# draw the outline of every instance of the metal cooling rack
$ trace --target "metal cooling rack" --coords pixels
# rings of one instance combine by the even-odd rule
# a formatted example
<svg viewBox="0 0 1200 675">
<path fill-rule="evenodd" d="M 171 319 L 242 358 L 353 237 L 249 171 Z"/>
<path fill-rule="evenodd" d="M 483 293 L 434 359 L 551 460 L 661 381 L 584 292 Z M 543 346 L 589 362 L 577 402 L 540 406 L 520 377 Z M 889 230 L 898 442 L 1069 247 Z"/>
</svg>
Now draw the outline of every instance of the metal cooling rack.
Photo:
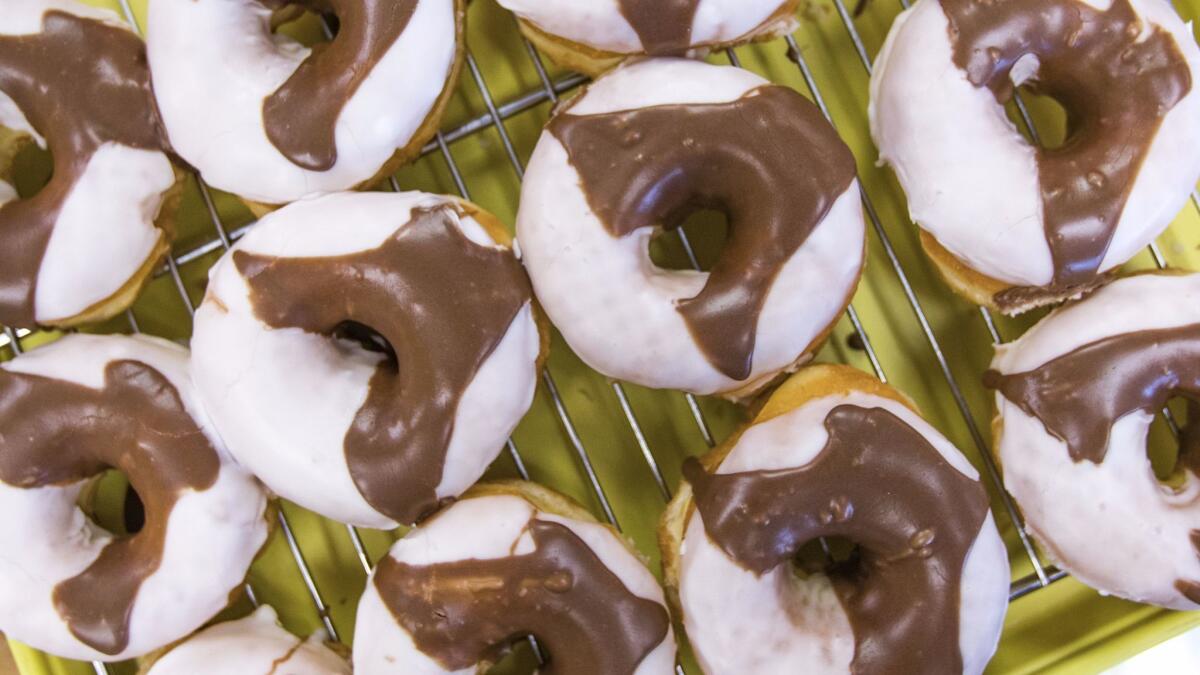
<svg viewBox="0 0 1200 675">
<path fill-rule="evenodd" d="M 1010 602 L 1044 588 L 1068 576 L 1064 571 L 1043 563 L 1012 497 L 1004 490 L 999 469 L 929 319 L 865 186 L 860 189 L 863 208 L 945 381 L 945 387 L 965 423 L 982 463 L 992 493 L 998 498 L 1034 571 L 1010 584 Z M 574 73 L 555 80 L 550 77 L 539 52 L 527 39 L 520 37 L 529 64 L 542 86 L 500 104 L 496 101 L 469 46 L 465 57 L 467 72 L 483 101 L 487 112 L 456 127 L 440 131 L 421 151 L 421 157 L 440 153 L 461 197 L 471 199 L 467 181 L 451 151 L 451 145 L 494 127 L 500 138 L 503 151 L 517 178 L 522 180 L 525 170 L 506 127 L 506 121 L 541 104 L 558 102 L 560 96 L 586 83 L 587 78 Z M 226 251 L 253 223 L 229 230 L 219 215 L 208 186 L 196 176 L 200 194 L 214 230 L 212 238 L 184 252 L 172 252 L 154 277 L 170 276 L 182 305 L 191 314 L 196 309 L 185 287 L 179 268 L 216 251 Z M 602 510 L 604 518 L 620 531 L 621 527 L 608 496 L 549 368 L 540 373 L 564 434 L 586 474 L 587 481 Z M 283 509 L 277 509 L 278 524 L 314 608 L 331 638 L 348 643 L 332 623 L 328 606 Z M 615 381 L 610 384 L 628 426 L 664 500 L 670 500 L 671 492 L 623 385 Z M 793 34 L 780 38 L 787 46 L 787 56 L 798 69 L 810 96 L 833 126 L 838 125 Z M 865 72 L 872 72 L 873 62 L 844 0 L 831 0 Z M 845 311 L 876 377 L 887 383 L 887 373 L 853 304 Z M 694 395 L 684 394 L 698 431 L 708 448 L 717 442 Z M 357 528 L 347 526 L 347 534 L 363 570 L 369 573 L 373 566 Z M 22 353 L 22 342 L 32 331 L 3 327 L 0 346 L 10 345 L 14 355 Z M 1027 107 L 1018 95 L 1015 104 L 1027 134 L 1037 143 L 1039 136 Z M 990 311 L 980 306 L 979 313 L 995 345 L 1004 342 Z M 505 446 L 521 477 L 530 478 L 518 446 L 510 439 Z M 691 266 L 701 269 L 686 234 L 680 228 L 676 232 Z M 129 24 L 141 30 L 128 0 L 118 0 Z M 1168 266 L 1156 244 L 1151 243 L 1148 249 L 1158 269 Z M 138 321 L 130 309 L 124 315 L 132 333 L 140 332 Z M 736 49 L 725 50 L 725 56 L 732 65 L 741 66 Z M 1169 410 L 1162 412 L 1171 431 L 1178 434 L 1178 427 Z M 97 675 L 108 675 L 106 664 L 98 661 L 91 663 Z M 258 605 L 254 591 L 247 582 L 245 591 L 252 604 Z M 1191 196 L 1193 206 L 1200 211 L 1200 194 L 1194 189 Z M 401 190 L 394 176 L 388 182 L 393 191 Z M 536 642 L 530 639 L 535 656 L 542 660 Z M 903 9 L 909 8 L 911 0 L 898 0 Z M 677 675 L 686 675 L 683 665 L 676 665 Z"/>
</svg>

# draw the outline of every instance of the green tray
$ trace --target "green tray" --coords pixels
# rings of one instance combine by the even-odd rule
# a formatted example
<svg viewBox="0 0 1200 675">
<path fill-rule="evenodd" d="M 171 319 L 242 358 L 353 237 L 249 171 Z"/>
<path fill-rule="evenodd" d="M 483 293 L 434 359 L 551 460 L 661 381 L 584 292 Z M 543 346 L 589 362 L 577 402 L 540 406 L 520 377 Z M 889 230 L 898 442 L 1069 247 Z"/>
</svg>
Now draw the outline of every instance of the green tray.
<svg viewBox="0 0 1200 675">
<path fill-rule="evenodd" d="M 915 228 L 907 218 L 903 195 L 890 171 L 876 167 L 867 121 L 867 59 L 875 55 L 902 0 L 872 0 L 858 19 L 838 0 L 810 0 L 802 11 L 803 26 L 793 37 L 713 56 L 721 64 L 736 58 L 745 67 L 812 97 L 817 91 L 855 155 L 876 223 L 869 237 L 869 264 L 853 305 L 881 371 L 876 370 L 849 317 L 841 321 L 818 359 L 885 373 L 888 380 L 913 397 L 933 423 L 955 442 L 986 476 L 991 403 L 979 380 L 991 357 L 993 336 L 981 310 L 949 294 L 919 251 Z M 514 446 L 493 465 L 489 477 L 516 477 L 522 472 L 579 500 L 600 518 L 611 517 L 658 567 L 655 525 L 685 457 L 705 452 L 711 439 L 723 439 L 742 419 L 742 411 L 728 403 L 615 383 L 585 367 L 556 334 L 546 374 L 530 412 L 513 435 Z M 469 9 L 468 44 L 472 56 L 443 125 L 444 135 L 419 162 L 396 175 L 400 188 L 468 195 L 511 225 L 515 219 L 521 162 L 527 159 L 552 106 L 550 86 L 564 94 L 582 79 L 546 64 L 543 73 L 518 34 L 512 17 L 490 0 L 476 0 Z M 1000 647 L 989 673 L 1096 672 L 1199 623 L 1200 613 L 1178 613 L 1104 597 L 1067 577 L 1044 586 L 999 490 L 990 484 L 997 521 L 1009 547 L 1015 591 Z M 381 557 L 399 532 L 361 531 L 361 549 L 346 527 L 285 503 L 282 508 L 295 539 L 278 530 L 248 578 L 257 600 L 275 605 L 288 629 L 304 636 L 328 623 L 347 644 L 353 635 L 356 603 L 366 578 L 365 564 Z M 190 333 L 189 305 L 201 299 L 208 268 L 222 252 L 222 235 L 234 236 L 254 218 L 235 198 L 214 192 L 207 196 L 193 181 L 185 198 L 172 265 L 149 285 L 129 316 L 96 328 L 108 332 L 143 331 L 184 341 Z M 1193 202 L 1156 243 L 1163 264 L 1200 270 L 1200 205 Z M 13 649 L 22 674 L 89 673 L 99 666 L 53 658 L 14 642 Z M 18 188 L 31 192 L 49 171 L 45 157 L 30 156 L 19 161 Z M 123 489 L 119 479 L 105 481 L 97 520 L 117 523 Z M 1042 135 L 1061 134 L 1061 115 L 1042 101 L 1029 101 Z M 1156 461 L 1169 463 L 1173 445 L 1163 428 L 1154 428 L 1151 437 Z M 1039 316 L 1015 320 L 994 317 L 999 335 L 1011 340 Z M 711 257 L 717 244 L 706 232 L 693 232 L 701 260 Z M 1175 5 L 1188 20 L 1200 17 L 1200 0 L 1179 0 Z M 55 338 L 54 333 L 21 334 L 25 350 Z M 677 240 L 664 237 L 662 256 L 682 260 Z M 1156 260 L 1149 250 L 1130 263 L 1129 269 L 1154 268 Z M 243 598 L 221 617 L 249 612 L 250 602 Z M 133 673 L 135 664 L 109 664 L 108 673 Z M 295 28 L 310 38 L 318 33 L 313 21 Z M 144 23 L 144 0 L 133 0 L 134 15 Z M 700 673 L 685 653 L 682 665 L 693 675 Z M 1038 563 L 1050 580 L 1060 578 L 1043 562 Z M 91 0 L 121 10 L 120 0 Z M 6 340 L 0 358 L 13 356 Z"/>
</svg>

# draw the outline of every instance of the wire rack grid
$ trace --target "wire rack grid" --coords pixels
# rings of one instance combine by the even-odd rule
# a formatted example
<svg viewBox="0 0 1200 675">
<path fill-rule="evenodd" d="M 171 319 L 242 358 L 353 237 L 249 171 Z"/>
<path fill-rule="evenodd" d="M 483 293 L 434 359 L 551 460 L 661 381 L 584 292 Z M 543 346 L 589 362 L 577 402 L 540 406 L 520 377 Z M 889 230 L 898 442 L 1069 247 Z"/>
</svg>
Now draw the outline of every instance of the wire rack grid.
<svg viewBox="0 0 1200 675">
<path fill-rule="evenodd" d="M 997 520 L 1006 519 L 1016 537 L 1015 548 L 1031 570 L 1011 582 L 1010 601 L 1018 600 L 1068 576 L 1045 562 L 1026 531 L 1017 506 L 1003 488 L 1002 480 L 983 432 L 944 347 L 945 335 L 938 334 L 909 271 L 914 262 L 904 260 L 893 240 L 892 227 L 915 227 L 911 222 L 885 223 L 873 196 L 864 185 L 861 198 L 876 244 L 918 327 L 933 366 L 976 451 L 973 456 L 986 477 L 995 503 L 1001 507 Z M 473 86 L 485 111 L 457 125 L 441 131 L 423 148 L 422 156 L 440 156 L 460 196 L 471 199 L 468 176 L 451 151 L 454 144 L 481 138 L 482 132 L 493 130 L 500 140 L 499 148 L 489 148 L 488 152 L 499 152 L 518 181 L 524 177 L 524 164 L 507 126 L 515 117 L 545 104 L 556 105 L 560 96 L 584 84 L 587 78 L 569 73 L 555 78 L 532 43 L 518 36 L 526 67 L 536 76 L 537 87 L 498 103 L 469 44 L 466 54 L 466 86 Z M 622 526 L 612 502 L 612 485 L 606 487 L 574 418 L 592 411 L 570 410 L 549 365 L 540 376 L 566 444 L 581 469 L 601 516 L 619 530 Z M 205 241 L 168 257 L 155 276 L 169 278 L 183 307 L 190 315 L 196 308 L 180 271 L 184 266 L 198 264 L 228 249 L 253 223 L 230 227 L 223 221 L 212 191 L 197 177 L 196 183 L 213 232 Z M 671 483 L 639 417 L 638 407 L 625 384 L 609 380 L 608 385 L 620 411 L 620 423 L 627 428 L 663 503 L 672 496 Z M 333 621 L 329 606 L 289 517 L 295 508 L 277 510 L 278 527 L 318 620 L 333 639 L 350 642 Z M 788 35 L 780 39 L 809 96 L 834 126 L 839 126 L 798 35 Z M 844 0 L 825 0 L 821 5 L 832 8 L 863 70 L 869 75 L 873 64 L 864 38 Z M 881 381 L 888 381 L 885 365 L 854 303 L 845 312 L 850 332 L 856 336 L 867 366 Z M 708 419 L 705 403 L 688 393 L 683 398 L 701 448 L 714 446 L 719 439 Z M 346 534 L 362 572 L 370 573 L 373 563 L 362 532 L 347 526 Z M 20 354 L 32 333 L 4 327 L 0 347 L 7 343 L 14 354 Z M 514 440 L 507 441 L 506 454 L 519 476 L 530 479 L 524 455 Z M 1038 142 L 1039 132 L 1025 102 L 1018 97 L 1015 106 L 1027 134 Z M 1003 341 L 997 319 L 984 308 L 977 308 L 981 322 L 994 343 Z M 685 230 L 678 229 L 678 242 L 692 267 L 702 268 Z M 1159 269 L 1168 263 L 1156 244 L 1150 244 L 1149 255 Z M 139 24 L 128 0 L 118 0 L 128 20 L 135 28 Z M 123 315 L 129 331 L 138 332 L 142 329 L 132 310 Z M 728 49 L 723 56 L 733 65 L 742 66 L 738 50 Z M 258 603 L 256 591 L 247 583 L 246 596 L 253 605 Z M 91 665 L 96 673 L 109 673 L 108 665 L 97 661 Z M 738 49 L 755 50 L 778 48 L 775 42 Z M 678 675 L 699 671 L 682 663 L 676 667 Z M 1192 205 L 1200 211 L 1200 195 L 1192 191 Z M 387 183 L 393 191 L 402 187 L 394 176 Z M 1163 411 L 1168 426 L 1177 429 L 1169 411 Z M 532 643 L 533 653 L 542 660 L 536 643 Z M 905 9 L 910 0 L 898 0 Z"/>
</svg>

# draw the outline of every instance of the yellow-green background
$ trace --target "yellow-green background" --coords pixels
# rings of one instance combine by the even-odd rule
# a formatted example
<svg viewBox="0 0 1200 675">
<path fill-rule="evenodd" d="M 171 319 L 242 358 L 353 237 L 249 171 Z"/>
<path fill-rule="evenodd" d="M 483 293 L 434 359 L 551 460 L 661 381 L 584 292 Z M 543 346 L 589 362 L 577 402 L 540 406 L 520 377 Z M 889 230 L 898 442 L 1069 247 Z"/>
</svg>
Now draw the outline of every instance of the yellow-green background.
<svg viewBox="0 0 1200 675">
<path fill-rule="evenodd" d="M 977 308 L 949 294 L 918 251 L 915 228 L 908 220 L 901 191 L 889 171 L 877 168 L 867 126 L 867 75 L 832 0 L 811 0 L 801 11 L 803 27 L 794 35 L 845 141 L 855 150 L 863 182 L 966 399 L 974 422 L 988 440 L 990 400 L 978 381 L 991 356 L 991 340 Z M 1012 603 L 999 652 L 989 668 L 994 673 L 1094 672 L 1200 622 L 1200 615 L 1167 611 L 1102 597 L 1069 578 Z M 585 367 L 556 334 L 548 366 L 624 533 L 658 566 L 654 527 L 665 502 L 609 381 Z M 889 380 L 914 398 L 927 416 L 981 468 L 980 455 L 927 339 L 875 232 L 870 233 L 867 272 L 853 301 Z M 338 630 L 347 642 L 353 634 L 354 608 L 366 578 L 344 527 L 289 504 L 284 505 Z M 602 518 L 603 512 L 544 384 L 513 438 L 533 479 L 570 494 Z M 475 0 L 469 10 L 468 45 L 498 106 L 542 87 L 511 17 L 491 0 Z M 677 485 L 682 458 L 707 449 L 682 394 L 626 386 L 633 412 L 670 487 Z M 512 226 L 521 185 L 496 127 L 491 127 L 448 144 L 471 197 Z M 306 635 L 321 624 L 282 535 L 277 532 L 248 578 L 259 599 L 277 607 L 288 629 Z M 133 309 L 143 331 L 186 340 L 191 322 L 170 275 L 155 279 Z M 811 95 L 782 40 L 737 49 L 743 67 Z M 1157 242 L 1171 267 L 1200 268 L 1200 215 L 1191 203 Z M 217 233 L 194 183 L 187 191 L 174 252 L 179 256 L 216 239 Z M 445 156 L 436 151 L 397 175 L 401 188 L 457 193 Z M 874 56 L 900 6 L 898 0 L 873 0 L 855 22 L 869 55 Z M 546 100 L 504 122 L 521 161 L 526 160 L 552 107 Z M 488 111 L 471 71 L 465 69 L 442 128 L 448 131 Z M 854 329 L 843 319 L 818 358 L 872 370 L 866 355 L 847 343 Z M 13 643 L 22 673 L 88 673 L 92 666 L 51 658 Z M 181 266 L 182 281 L 194 303 L 202 297 L 206 271 L 220 253 L 220 247 Z M 718 400 L 700 403 L 718 441 L 742 419 L 740 409 Z M 35 190 L 47 172 L 46 158 L 27 153 L 18 162 L 18 187 L 25 193 Z M 1015 580 L 1032 572 L 1009 519 L 994 501 L 1000 527 L 1010 545 Z M 234 198 L 217 194 L 216 208 L 230 232 L 253 220 Z M 378 560 L 397 533 L 363 532 L 370 558 Z M 119 510 L 120 485 L 114 484 L 101 502 L 100 520 L 110 521 Z M 1038 316 L 998 321 L 1002 336 L 1011 340 Z M 1035 102 L 1035 114 L 1049 137 L 1061 122 L 1051 109 Z M 505 453 L 488 474 L 494 477 L 516 477 L 515 464 Z M 1178 0 L 1175 5 L 1187 19 L 1200 17 L 1200 0 Z M 130 324 L 119 318 L 97 329 L 127 333 Z M 1128 269 L 1153 268 L 1152 258 L 1143 252 Z M 249 611 L 244 599 L 225 613 L 231 617 Z M 54 335 L 27 336 L 23 346 L 30 348 Z M 143 23 L 145 0 L 134 0 L 135 15 Z M 293 27 L 300 34 L 315 35 L 312 22 Z M 110 666 L 110 672 L 132 672 L 133 665 Z M 117 0 L 89 0 L 119 10 Z M 552 79 L 568 75 L 548 65 Z M 711 255 L 715 242 L 698 242 Z M 679 257 L 667 241 L 665 255 Z M 1160 441 L 1168 437 L 1158 428 L 1153 435 Z M 728 63 L 723 53 L 710 60 Z M 6 346 L 0 358 L 12 357 Z"/>
</svg>

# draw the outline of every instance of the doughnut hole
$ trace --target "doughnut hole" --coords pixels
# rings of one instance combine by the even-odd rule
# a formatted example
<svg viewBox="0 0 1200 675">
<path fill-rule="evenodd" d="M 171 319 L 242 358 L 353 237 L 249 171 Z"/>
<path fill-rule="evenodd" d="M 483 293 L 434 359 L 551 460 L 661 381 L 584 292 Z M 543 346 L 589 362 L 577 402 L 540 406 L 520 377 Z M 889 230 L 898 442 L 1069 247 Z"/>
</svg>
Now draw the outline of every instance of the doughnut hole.
<svg viewBox="0 0 1200 675">
<path fill-rule="evenodd" d="M 1170 411 L 1171 418 L 1169 422 L 1165 412 L 1157 415 L 1151 426 L 1147 446 L 1150 463 L 1156 477 L 1162 486 L 1173 491 L 1181 489 L 1187 482 L 1187 472 L 1200 473 L 1200 404 L 1194 399 L 1181 395 L 1171 397 L 1163 411 Z"/>
<path fill-rule="evenodd" d="M 367 325 L 355 321 L 347 320 L 337 325 L 332 331 L 331 336 L 342 344 L 371 353 L 384 355 L 394 372 L 398 372 L 398 360 L 394 349 L 388 340 L 380 333 Z"/>
<path fill-rule="evenodd" d="M 42 148 L 30 139 L 30 142 L 20 142 L 20 148 L 12 158 L 11 173 L 11 183 L 21 198 L 31 198 L 47 184 L 51 177 L 53 170 L 53 160 L 50 152 Z"/>
<path fill-rule="evenodd" d="M 702 271 L 710 271 L 724 249 L 729 229 L 728 216 L 718 209 L 697 209 L 690 213 L 679 226 L 660 229 L 652 236 L 649 245 L 649 255 L 652 262 L 662 270 L 695 270 L 697 264 Z M 695 258 L 695 266 L 679 233 L 684 234 Z"/>
<path fill-rule="evenodd" d="M 116 469 L 109 469 L 87 480 L 77 500 L 77 504 L 81 510 L 93 523 L 117 536 L 135 534 L 141 530 L 145 522 L 145 514 L 142 502 L 136 491 L 122 472 Z"/>
<path fill-rule="evenodd" d="M 1031 144 L 1039 145 L 1046 150 L 1053 150 L 1061 147 L 1066 143 L 1069 134 L 1067 110 L 1053 97 L 1040 94 L 1034 86 L 1025 85 L 1018 88 L 1018 94 L 1024 103 L 1037 132 L 1037 141 L 1031 135 L 1022 118 L 1015 99 L 1006 107 L 1010 119 Z"/>
<path fill-rule="evenodd" d="M 317 8 L 318 2 L 289 2 L 274 10 L 271 16 L 270 25 L 272 32 L 285 35 L 308 47 L 331 40 L 338 33 L 339 21 L 334 13 L 321 11 Z"/>
<path fill-rule="evenodd" d="M 851 540 L 840 536 L 834 536 L 820 539 L 815 539 L 804 544 L 792 559 L 791 566 L 794 575 L 801 579 L 806 579 L 816 574 L 829 575 L 839 569 L 845 569 L 856 564 L 860 553 L 858 545 Z"/>
</svg>

